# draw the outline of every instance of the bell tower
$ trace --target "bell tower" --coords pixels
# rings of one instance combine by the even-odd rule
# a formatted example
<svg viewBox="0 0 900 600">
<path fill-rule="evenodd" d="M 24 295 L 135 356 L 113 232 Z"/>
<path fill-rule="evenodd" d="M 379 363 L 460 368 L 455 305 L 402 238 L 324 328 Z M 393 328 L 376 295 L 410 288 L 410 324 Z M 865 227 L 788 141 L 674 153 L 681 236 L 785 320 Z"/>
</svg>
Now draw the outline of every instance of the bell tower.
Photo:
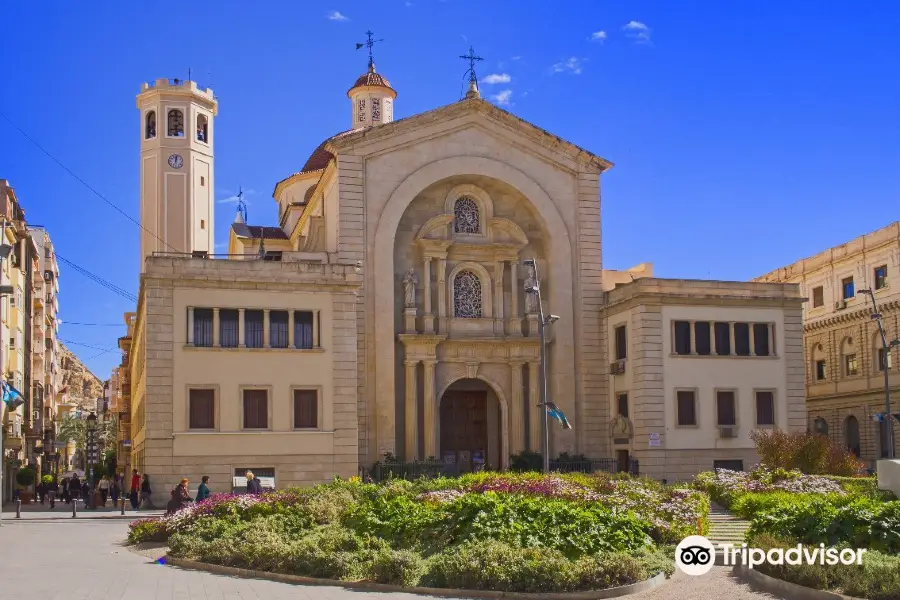
<svg viewBox="0 0 900 600">
<path fill-rule="evenodd" d="M 384 40 L 374 40 L 372 31 L 367 31 L 367 42 L 357 44 L 357 49 L 368 47 L 368 63 L 367 72 L 359 77 L 347 94 L 351 101 L 351 129 L 360 129 L 393 121 L 393 104 L 397 94 L 385 77 L 376 72 L 372 48 L 378 42 Z"/>
<path fill-rule="evenodd" d="M 201 90 L 194 81 L 159 79 L 152 83 L 144 83 L 137 99 L 140 122 L 140 164 L 141 244 L 141 273 L 145 271 L 145 259 L 156 251 L 176 253 L 212 252 L 214 248 L 214 118 L 217 114 L 217 100 L 210 89 Z"/>
</svg>

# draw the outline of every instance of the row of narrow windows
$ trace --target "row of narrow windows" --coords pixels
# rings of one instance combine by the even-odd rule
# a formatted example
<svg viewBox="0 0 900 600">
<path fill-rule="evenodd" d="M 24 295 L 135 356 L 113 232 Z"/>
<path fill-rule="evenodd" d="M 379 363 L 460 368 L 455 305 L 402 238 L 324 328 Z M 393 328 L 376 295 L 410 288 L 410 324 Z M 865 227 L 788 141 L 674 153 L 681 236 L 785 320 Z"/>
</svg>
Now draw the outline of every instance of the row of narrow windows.
<svg viewBox="0 0 900 600">
<path fill-rule="evenodd" d="M 858 420 L 855 416 L 851 415 L 844 418 L 842 431 L 836 432 L 845 446 L 858 458 L 861 456 L 861 452 L 862 446 L 860 432 L 860 425 Z M 891 435 L 891 429 L 888 422 L 882 421 L 878 423 L 879 448 L 880 446 L 879 456 L 883 458 L 887 457 L 888 441 Z M 827 421 L 821 417 L 817 417 L 814 421 L 812 429 L 813 433 L 829 437 L 829 426 Z"/>
<path fill-rule="evenodd" d="M 184 124 L 184 115 L 182 111 L 178 109 L 170 109 L 167 114 L 167 136 L 172 137 L 185 137 Z M 157 120 L 156 111 L 151 110 L 146 114 L 145 129 L 145 139 L 152 139 L 156 137 L 157 133 Z M 206 115 L 198 114 L 196 125 L 196 139 L 204 143 L 208 142 L 208 119 Z"/>
<path fill-rule="evenodd" d="M 888 277 L 887 264 L 874 267 L 873 272 L 873 285 L 875 291 L 880 290 L 888 287 Z M 858 291 L 855 286 L 854 278 L 852 276 L 841 279 L 840 284 L 842 301 L 847 301 L 853 299 L 856 295 Z M 823 307 L 825 303 L 824 286 L 820 285 L 812 288 L 811 298 L 812 302 L 812 308 L 816 308 Z"/>
<path fill-rule="evenodd" d="M 860 374 L 860 367 L 858 355 L 854 352 L 847 353 L 842 356 L 842 369 L 841 374 L 846 377 L 852 377 Z M 882 372 L 886 369 L 892 370 L 892 357 L 889 351 L 886 355 L 883 348 L 876 349 L 876 356 L 875 367 L 878 372 Z M 826 359 L 815 358 L 814 361 L 814 375 L 816 381 L 824 381 L 828 379 L 828 364 Z"/>
</svg>

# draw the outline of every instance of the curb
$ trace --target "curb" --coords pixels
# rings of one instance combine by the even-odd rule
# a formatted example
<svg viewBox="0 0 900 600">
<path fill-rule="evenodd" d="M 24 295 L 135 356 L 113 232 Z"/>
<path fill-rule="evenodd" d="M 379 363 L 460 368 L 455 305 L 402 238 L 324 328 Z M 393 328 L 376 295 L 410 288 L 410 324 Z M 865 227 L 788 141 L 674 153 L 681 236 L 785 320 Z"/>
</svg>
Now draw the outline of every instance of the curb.
<svg viewBox="0 0 900 600">
<path fill-rule="evenodd" d="M 513 600 L 596 600 L 620 597 L 633 594 L 658 587 L 666 581 L 665 575 L 661 573 L 647 580 L 633 584 L 603 590 L 563 593 L 525 593 L 484 590 L 467 590 L 443 588 L 411 587 L 370 582 L 342 581 L 236 568 L 175 558 L 166 556 L 166 564 L 181 568 L 246 578 L 265 579 L 284 583 L 339 587 L 380 592 L 404 593 L 448 597 L 460 597 L 482 599 L 507 598 Z"/>
<path fill-rule="evenodd" d="M 765 574 L 741 564 L 737 564 L 733 567 L 732 574 L 738 579 L 768 593 L 793 600 L 865 600 L 828 591 L 815 589 L 788 582 Z"/>
</svg>

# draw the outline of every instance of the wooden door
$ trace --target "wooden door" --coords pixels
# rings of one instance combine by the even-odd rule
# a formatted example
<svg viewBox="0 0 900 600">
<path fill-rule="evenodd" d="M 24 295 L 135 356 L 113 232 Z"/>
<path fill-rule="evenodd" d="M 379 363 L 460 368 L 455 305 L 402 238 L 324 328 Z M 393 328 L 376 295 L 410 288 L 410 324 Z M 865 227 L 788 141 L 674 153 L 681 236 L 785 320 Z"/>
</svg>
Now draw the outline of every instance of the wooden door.
<svg viewBox="0 0 900 600">
<path fill-rule="evenodd" d="M 441 452 L 450 451 L 487 452 L 487 393 L 483 391 L 450 391 L 445 394 L 441 401 L 440 417 L 441 441 Z"/>
</svg>

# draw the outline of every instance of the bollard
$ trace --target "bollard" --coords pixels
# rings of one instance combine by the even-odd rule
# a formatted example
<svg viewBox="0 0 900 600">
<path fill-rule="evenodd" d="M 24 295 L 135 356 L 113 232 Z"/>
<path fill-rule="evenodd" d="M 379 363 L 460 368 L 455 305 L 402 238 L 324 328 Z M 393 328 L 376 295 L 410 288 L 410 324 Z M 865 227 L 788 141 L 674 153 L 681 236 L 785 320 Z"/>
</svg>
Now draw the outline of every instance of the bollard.
<svg viewBox="0 0 900 600">
<path fill-rule="evenodd" d="M 121 512 L 120 514 L 124 516 L 125 514 L 125 500 L 124 495 L 121 499 Z"/>
<path fill-rule="evenodd" d="M 21 499 L 17 499 L 16 502 L 16 517 L 17 519 L 21 519 L 21 503 L 22 505 Z"/>
<path fill-rule="evenodd" d="M 76 518 L 77 514 L 77 499 L 73 497 L 72 502 L 72 518 Z"/>
</svg>

